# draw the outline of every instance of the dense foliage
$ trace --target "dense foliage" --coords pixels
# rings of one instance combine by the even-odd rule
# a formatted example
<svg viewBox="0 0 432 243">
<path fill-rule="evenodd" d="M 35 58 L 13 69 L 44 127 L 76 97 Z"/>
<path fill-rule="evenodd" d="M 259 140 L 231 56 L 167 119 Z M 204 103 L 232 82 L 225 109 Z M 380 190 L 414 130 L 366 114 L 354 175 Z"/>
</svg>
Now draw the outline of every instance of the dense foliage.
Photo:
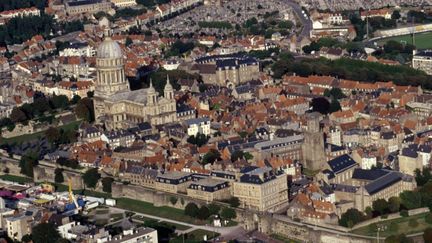
<svg viewBox="0 0 432 243">
<path fill-rule="evenodd" d="M 47 0 L 1 0 L 0 3 L 0 12 L 3 11 L 12 10 L 16 9 L 25 8 L 36 7 L 43 10 L 47 3 Z"/>
<path fill-rule="evenodd" d="M 317 75 L 325 75 L 336 76 L 340 78 L 365 82 L 392 81 L 398 85 L 420 85 L 424 88 L 428 89 L 432 89 L 432 84 L 430 81 L 430 77 L 423 72 L 406 66 L 391 66 L 378 63 L 343 58 L 333 61 L 322 58 L 320 59 L 294 60 L 290 59 L 280 59 L 274 64 L 272 68 L 275 78 L 279 78 L 288 73 L 295 73 L 300 76 Z"/>
<path fill-rule="evenodd" d="M 82 177 L 84 182 L 86 186 L 91 188 L 95 188 L 101 176 L 97 168 L 93 168 L 89 169 L 84 173 Z"/>
<path fill-rule="evenodd" d="M 187 41 L 189 42 L 184 42 L 180 40 L 178 40 L 172 44 L 169 50 L 167 50 L 166 55 L 167 56 L 181 56 L 181 55 L 190 51 L 195 47 L 195 44 L 193 42 Z"/>
<path fill-rule="evenodd" d="M 55 225 L 51 223 L 40 223 L 33 227 L 32 232 L 32 239 L 34 243 L 56 242 L 61 239 L 60 233 L 58 231 Z"/>
<path fill-rule="evenodd" d="M 48 37 L 54 28 L 55 21 L 52 16 L 41 14 L 41 16 L 29 16 L 13 18 L 8 21 L 5 25 L 0 25 L 0 44 L 12 44 L 21 43 L 31 38 L 36 35 L 40 34 L 45 37 Z"/>
<path fill-rule="evenodd" d="M 33 167 L 37 166 L 38 164 L 38 158 L 37 154 L 31 153 L 27 153 L 27 154 L 21 157 L 19 164 L 20 169 L 20 173 L 32 178 L 33 178 Z"/>
<path fill-rule="evenodd" d="M 110 177 L 104 177 L 101 181 L 102 183 L 102 187 L 104 188 L 102 188 L 104 192 L 111 193 L 112 189 L 112 184 L 114 181 L 114 179 Z"/>
<path fill-rule="evenodd" d="M 55 180 L 54 178 L 55 183 L 62 183 L 64 182 L 63 169 L 59 168 L 56 168 L 55 171 Z"/>
<path fill-rule="evenodd" d="M 339 224 L 342 226 L 347 227 L 351 227 L 365 219 L 365 215 L 361 212 L 354 208 L 350 208 L 352 209 L 348 209 L 344 214 L 343 213 L 339 221 Z"/>
</svg>

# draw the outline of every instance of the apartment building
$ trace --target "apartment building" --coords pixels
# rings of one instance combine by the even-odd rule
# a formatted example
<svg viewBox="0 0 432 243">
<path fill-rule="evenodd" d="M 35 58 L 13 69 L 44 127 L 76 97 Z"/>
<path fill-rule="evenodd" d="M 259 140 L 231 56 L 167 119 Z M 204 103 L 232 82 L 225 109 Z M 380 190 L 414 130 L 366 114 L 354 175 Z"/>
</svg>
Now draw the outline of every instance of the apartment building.
<svg viewBox="0 0 432 243">
<path fill-rule="evenodd" d="M 233 183 L 233 196 L 239 198 L 241 207 L 261 211 L 266 211 L 273 212 L 288 205 L 288 194 L 287 175 L 280 171 L 275 171 L 268 167 L 260 168 L 250 166 L 252 167 L 246 167 L 242 170 L 243 174 L 239 179 Z"/>
</svg>

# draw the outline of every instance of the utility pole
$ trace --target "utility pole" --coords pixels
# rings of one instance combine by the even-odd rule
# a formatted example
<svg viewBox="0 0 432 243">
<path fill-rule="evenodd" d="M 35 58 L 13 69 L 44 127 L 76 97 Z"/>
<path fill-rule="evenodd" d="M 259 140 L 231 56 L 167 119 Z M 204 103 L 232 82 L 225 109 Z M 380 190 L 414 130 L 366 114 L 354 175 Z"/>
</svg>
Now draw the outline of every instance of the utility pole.
<svg viewBox="0 0 432 243">
<path fill-rule="evenodd" d="M 366 18 L 366 32 L 367 30 L 366 36 L 366 40 L 370 39 L 369 38 L 369 19 L 370 7 L 367 11 Z"/>
<path fill-rule="evenodd" d="M 412 27 L 412 32 L 413 30 L 412 35 L 412 45 L 415 47 L 413 48 L 417 48 L 415 46 L 415 35 L 416 29 L 414 25 L 414 19 L 413 17 L 411 21 Z"/>
</svg>

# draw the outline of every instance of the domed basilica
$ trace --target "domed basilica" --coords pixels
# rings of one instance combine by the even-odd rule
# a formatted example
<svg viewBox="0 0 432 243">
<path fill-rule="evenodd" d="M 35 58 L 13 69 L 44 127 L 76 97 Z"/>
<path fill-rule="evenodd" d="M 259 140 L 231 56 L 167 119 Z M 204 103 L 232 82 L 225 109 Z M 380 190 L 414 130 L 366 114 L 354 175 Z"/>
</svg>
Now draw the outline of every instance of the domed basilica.
<svg viewBox="0 0 432 243">
<path fill-rule="evenodd" d="M 104 123 L 107 129 L 113 129 L 128 128 L 142 122 L 149 122 L 153 125 L 163 124 L 173 122 L 177 120 L 176 113 L 176 102 L 174 98 L 174 91 L 167 76 L 167 83 L 164 89 L 164 95 L 160 98 L 150 82 L 150 88 L 131 91 L 127 80 L 125 76 L 123 54 L 119 45 L 107 35 L 97 50 L 96 65 L 97 73 L 94 97 L 94 106 L 96 122 L 100 123 Z"/>
</svg>

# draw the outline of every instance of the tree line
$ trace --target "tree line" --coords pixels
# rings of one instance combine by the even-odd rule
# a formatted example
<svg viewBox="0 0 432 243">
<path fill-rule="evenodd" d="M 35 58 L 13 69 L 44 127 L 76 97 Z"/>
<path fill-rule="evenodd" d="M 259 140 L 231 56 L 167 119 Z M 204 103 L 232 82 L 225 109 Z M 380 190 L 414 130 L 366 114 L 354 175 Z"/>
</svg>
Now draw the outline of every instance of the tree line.
<svg viewBox="0 0 432 243">
<path fill-rule="evenodd" d="M 0 45 L 4 45 L 19 44 L 25 41 L 30 39 L 34 36 L 40 34 L 46 39 L 53 37 L 59 32 L 64 34 L 76 31 L 82 31 L 84 28 L 83 22 L 79 20 L 70 21 L 64 22 L 57 22 L 53 16 L 42 13 L 40 16 L 30 16 L 16 17 L 11 19 L 5 24 L 0 26 Z"/>
<path fill-rule="evenodd" d="M 35 7 L 42 10 L 46 6 L 47 2 L 47 0 L 1 0 L 0 3 L 0 12 L 2 11 L 13 10 L 17 9 L 26 8 Z"/>
<path fill-rule="evenodd" d="M 295 73 L 300 76 L 319 75 L 327 75 L 337 77 L 339 78 L 372 83 L 380 81 L 392 81 L 397 85 L 405 85 L 420 86 L 426 89 L 432 89 L 432 84 L 428 75 L 422 71 L 405 66 L 393 66 L 377 63 L 351 59 L 347 58 L 343 58 L 336 60 L 330 60 L 323 58 L 318 59 L 307 59 L 303 60 L 283 59 L 276 61 L 272 67 L 273 75 L 275 78 L 279 78 L 288 73 Z"/>
</svg>

